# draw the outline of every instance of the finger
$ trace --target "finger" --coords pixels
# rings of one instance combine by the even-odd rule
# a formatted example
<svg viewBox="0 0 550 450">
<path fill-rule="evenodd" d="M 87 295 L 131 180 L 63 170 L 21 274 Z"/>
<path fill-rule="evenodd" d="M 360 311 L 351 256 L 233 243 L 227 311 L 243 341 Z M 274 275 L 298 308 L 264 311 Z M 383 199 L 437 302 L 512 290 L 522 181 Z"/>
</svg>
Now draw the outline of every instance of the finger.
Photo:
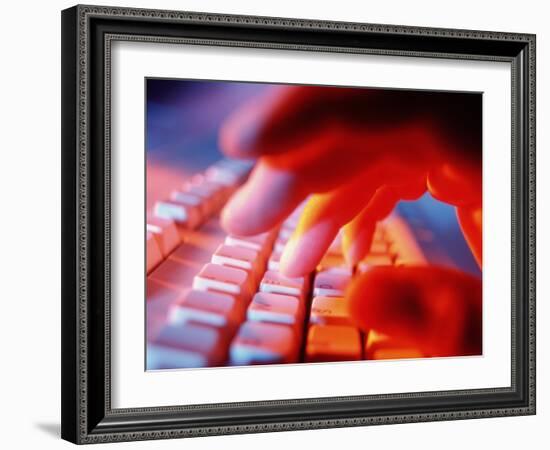
<svg viewBox="0 0 550 450">
<path fill-rule="evenodd" d="M 229 156 L 249 158 L 291 151 L 300 147 L 314 135 L 335 119 L 348 123 L 364 109 L 364 102 L 359 103 L 358 97 L 364 99 L 369 90 L 365 89 L 343 88 L 320 86 L 278 86 L 270 89 L 267 93 L 252 100 L 227 119 L 220 130 L 220 146 Z"/>
<path fill-rule="evenodd" d="M 348 289 L 349 305 L 350 313 L 357 326 L 365 331 L 372 330 L 385 334 L 398 341 L 408 343 L 429 356 L 452 356 L 481 353 L 481 284 L 478 279 L 467 274 L 450 269 L 433 267 L 377 267 L 368 271 L 354 282 Z"/>
<path fill-rule="evenodd" d="M 355 219 L 346 225 L 343 229 L 343 251 L 347 264 L 351 267 L 355 266 L 358 262 L 366 256 L 370 250 L 375 229 L 377 222 L 382 220 L 390 214 L 401 199 L 408 200 L 414 200 L 420 197 L 425 192 L 426 188 L 425 175 L 414 177 L 406 184 L 391 186 L 385 186 L 378 189 L 368 204 Z"/>
<path fill-rule="evenodd" d="M 219 146 L 227 156 L 235 158 L 253 158 L 269 152 L 256 145 L 263 128 L 271 121 L 270 117 L 277 106 L 288 93 L 289 87 L 285 86 L 274 86 L 262 95 L 252 99 L 226 119 L 222 125 L 219 134 Z"/>
<path fill-rule="evenodd" d="M 220 144 L 222 149 L 231 156 L 247 158 L 276 153 L 298 147 L 311 135 L 316 133 L 325 126 L 327 122 L 337 122 L 348 125 L 355 129 L 387 130 L 411 121 L 424 122 L 429 121 L 437 123 L 443 137 L 454 141 L 472 133 L 470 128 L 461 129 L 462 133 L 456 137 L 456 122 L 465 123 L 467 118 L 474 115 L 472 111 L 479 109 L 477 104 L 472 104 L 471 96 L 441 92 L 431 92 L 381 89 L 317 86 L 296 86 L 282 85 L 272 87 L 264 94 L 254 99 L 229 117 L 222 127 L 220 135 Z"/>
<path fill-rule="evenodd" d="M 253 234 L 265 231 L 276 225 L 298 205 L 308 194 L 328 192 L 349 184 L 349 180 L 362 178 L 367 181 L 359 183 L 358 190 L 365 189 L 366 183 L 377 188 L 388 176 L 401 179 L 418 169 L 409 166 L 403 167 L 396 166 L 395 162 L 388 162 L 380 148 L 391 144 L 384 136 L 372 136 L 366 140 L 364 134 L 351 132 L 337 127 L 329 127 L 319 131 L 297 152 L 286 152 L 276 155 L 262 156 L 245 185 L 232 198 L 222 213 L 222 224 L 227 231 L 238 234 Z M 356 193 L 350 193 L 350 197 L 345 199 L 345 203 L 354 198 Z"/>
<path fill-rule="evenodd" d="M 378 189 L 366 207 L 350 222 L 343 227 L 342 249 L 347 263 L 349 267 L 353 267 L 368 254 L 370 250 L 377 221 L 384 217 L 391 212 L 399 200 L 399 198 L 393 188 L 386 186 Z"/>
<path fill-rule="evenodd" d="M 446 203 L 456 206 L 462 206 L 477 205 L 481 204 L 481 195 L 482 191 L 480 167 L 475 168 L 468 165 L 461 165 L 446 163 L 434 167 L 428 172 L 427 183 L 428 189 L 433 197 Z"/>
<path fill-rule="evenodd" d="M 232 197 L 221 212 L 221 219 L 222 227 L 229 233 L 240 235 L 251 235 L 267 231 L 277 225 L 295 209 L 307 196 L 307 192 L 302 189 L 298 179 L 293 172 L 278 170 L 260 161 L 255 167 L 248 180 Z"/>
<path fill-rule="evenodd" d="M 316 194 L 308 201 L 302 214 L 297 228 L 286 245 L 280 260 L 280 269 L 283 274 L 292 277 L 303 276 L 311 272 L 318 264 L 337 234 L 339 229 L 353 218 L 370 200 L 377 187 L 377 179 L 373 177 L 358 177 L 357 179 L 334 191 L 326 194 Z"/>
<path fill-rule="evenodd" d="M 482 207 L 457 207 L 456 209 L 458 221 L 464 236 L 480 268 L 482 267 Z"/>
</svg>

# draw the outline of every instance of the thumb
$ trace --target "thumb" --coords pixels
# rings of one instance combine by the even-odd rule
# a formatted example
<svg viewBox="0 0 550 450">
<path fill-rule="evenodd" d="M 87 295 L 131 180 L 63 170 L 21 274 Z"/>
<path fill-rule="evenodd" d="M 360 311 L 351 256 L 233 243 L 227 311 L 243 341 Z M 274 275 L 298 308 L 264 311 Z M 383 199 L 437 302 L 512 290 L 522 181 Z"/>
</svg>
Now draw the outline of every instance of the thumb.
<svg viewBox="0 0 550 450">
<path fill-rule="evenodd" d="M 438 267 L 374 267 L 360 277 L 348 288 L 348 293 L 350 314 L 358 327 L 365 331 L 374 330 L 402 343 L 406 343 L 428 356 L 457 356 L 481 354 L 482 334 L 482 296 L 480 280 L 468 274 L 450 269 Z"/>
</svg>

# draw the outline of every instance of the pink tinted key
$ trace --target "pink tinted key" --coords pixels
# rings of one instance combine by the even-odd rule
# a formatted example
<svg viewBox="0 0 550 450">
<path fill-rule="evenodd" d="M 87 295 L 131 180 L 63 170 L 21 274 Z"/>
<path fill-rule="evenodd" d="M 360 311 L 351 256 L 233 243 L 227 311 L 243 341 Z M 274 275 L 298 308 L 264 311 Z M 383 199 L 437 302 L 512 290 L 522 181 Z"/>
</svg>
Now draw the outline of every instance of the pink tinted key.
<svg viewBox="0 0 550 450">
<path fill-rule="evenodd" d="M 312 362 L 339 361 L 360 360 L 362 356 L 362 347 L 360 333 L 356 328 L 350 326 L 332 325 L 312 325 L 309 329 L 306 345 L 306 361 Z"/>
<path fill-rule="evenodd" d="M 297 297 L 285 295 L 260 292 L 255 294 L 247 310 L 247 319 L 251 321 L 258 321 L 278 323 L 297 326 L 302 325 L 304 313 L 304 305 Z"/>
<path fill-rule="evenodd" d="M 172 220 L 160 218 L 160 217 L 151 216 L 147 218 L 147 231 L 153 232 L 157 239 L 162 254 L 166 256 L 172 252 L 181 242 L 180 236 L 178 230 L 174 221 Z"/>
<path fill-rule="evenodd" d="M 170 315 L 170 321 L 173 323 L 183 323 L 193 321 L 221 327 L 231 327 L 235 326 L 243 320 L 243 308 L 236 296 L 216 292 L 193 290 L 189 290 L 176 302 L 171 306 Z"/>
<path fill-rule="evenodd" d="M 227 353 L 227 335 L 220 329 L 200 324 L 188 323 L 182 325 L 166 325 L 159 333 L 155 340 L 147 346 L 147 369 L 178 368 L 216 366 L 224 363 Z"/>
<path fill-rule="evenodd" d="M 202 217 L 199 208 L 195 206 L 175 201 L 162 201 L 155 204 L 154 214 L 159 217 L 172 220 L 181 226 L 191 229 L 196 228 L 201 221 Z"/>
<path fill-rule="evenodd" d="M 275 363 L 284 363 L 295 362 L 297 358 L 299 345 L 294 332 L 292 328 L 286 325 L 275 324 L 249 321 L 244 323 L 240 328 L 230 347 L 230 364 L 235 365 L 266 364 Z"/>
<path fill-rule="evenodd" d="M 346 301 L 340 297 L 315 297 L 312 301 L 310 315 L 310 324 L 335 325 L 347 325 L 350 323 L 350 319 Z"/>
<path fill-rule="evenodd" d="M 305 277 L 289 278 L 276 271 L 267 271 L 264 276 L 260 284 L 260 291 L 264 292 L 289 295 L 293 295 L 298 297 L 303 298 L 306 293 L 306 281 Z"/>
<path fill-rule="evenodd" d="M 250 248 L 221 244 L 216 250 L 212 256 L 212 263 L 230 266 L 240 268 L 247 270 L 256 271 L 259 265 L 258 256 L 258 252 Z"/>
<path fill-rule="evenodd" d="M 232 294 L 239 295 L 245 298 L 250 298 L 252 285 L 249 273 L 244 270 L 210 263 L 203 266 L 200 272 L 194 277 L 193 284 L 193 288 L 199 290 L 215 290 Z"/>
<path fill-rule="evenodd" d="M 225 244 L 235 246 L 239 246 L 252 249 L 258 252 L 263 256 L 265 256 L 271 245 L 272 241 L 272 237 L 271 233 L 262 233 L 262 234 L 251 236 L 246 236 L 228 235 L 225 240 Z"/>
<path fill-rule="evenodd" d="M 148 274 L 162 261 L 163 257 L 159 247 L 157 240 L 154 236 L 154 234 L 148 231 L 146 237 L 146 270 Z"/>
<path fill-rule="evenodd" d="M 314 283 L 314 289 L 313 293 L 314 297 L 342 297 L 344 294 L 347 287 L 351 280 L 351 274 L 346 273 L 344 270 L 339 271 L 334 269 L 330 269 L 316 273 Z"/>
</svg>

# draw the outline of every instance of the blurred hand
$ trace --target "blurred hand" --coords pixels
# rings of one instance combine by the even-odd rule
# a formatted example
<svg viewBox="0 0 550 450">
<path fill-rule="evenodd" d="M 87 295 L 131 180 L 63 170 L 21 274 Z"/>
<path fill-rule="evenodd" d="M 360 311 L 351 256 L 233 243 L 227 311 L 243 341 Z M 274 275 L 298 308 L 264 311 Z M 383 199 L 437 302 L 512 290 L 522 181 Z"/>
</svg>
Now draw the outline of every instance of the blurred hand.
<svg viewBox="0 0 550 450">
<path fill-rule="evenodd" d="M 288 276 L 302 276 L 314 270 L 340 229 L 343 229 L 343 251 L 349 265 L 353 266 L 368 253 L 377 221 L 385 218 L 399 201 L 416 199 L 428 190 L 433 197 L 455 206 L 461 228 L 476 260 L 481 266 L 481 100 L 479 95 L 413 91 L 296 86 L 280 86 L 236 112 L 225 122 L 220 135 L 220 146 L 227 155 L 238 158 L 257 158 L 257 163 L 248 181 L 233 197 L 222 212 L 222 224 L 229 232 L 242 235 L 257 234 L 278 225 L 305 199 L 310 196 L 295 232 L 289 241 L 281 258 L 281 271 Z M 482 298 L 476 290 L 462 289 L 462 280 L 468 285 L 481 285 L 478 280 L 466 280 L 467 275 L 432 267 L 378 269 L 365 275 L 351 286 L 350 297 L 355 318 L 363 328 L 375 324 L 381 330 L 390 327 L 393 334 L 402 332 L 409 336 L 415 335 L 418 346 L 433 348 L 430 353 L 453 352 L 462 345 L 467 319 L 454 319 L 472 311 L 471 305 Z M 362 298 L 366 285 L 380 295 Z M 436 349 L 440 333 L 447 333 L 442 349 Z M 395 319 L 392 326 L 391 314 L 401 317 L 405 310 L 412 318 Z M 439 292 L 453 292 L 439 302 Z M 423 329 L 419 324 L 430 325 L 430 329 Z"/>
</svg>

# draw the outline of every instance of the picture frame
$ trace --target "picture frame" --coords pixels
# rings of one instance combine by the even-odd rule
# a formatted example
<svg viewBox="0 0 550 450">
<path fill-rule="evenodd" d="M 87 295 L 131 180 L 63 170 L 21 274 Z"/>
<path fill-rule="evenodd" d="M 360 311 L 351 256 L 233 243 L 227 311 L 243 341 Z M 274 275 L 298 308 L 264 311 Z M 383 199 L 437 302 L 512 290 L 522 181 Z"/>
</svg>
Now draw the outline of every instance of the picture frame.
<svg viewBox="0 0 550 450">
<path fill-rule="evenodd" d="M 79 5 L 62 11 L 62 438 L 78 444 L 356 426 L 535 414 L 535 35 L 526 34 L 264 17 Z M 507 62 L 511 68 L 511 238 L 511 385 L 475 389 L 411 392 L 370 395 L 320 397 L 129 408 L 112 408 L 112 375 L 111 334 L 115 325 L 111 320 L 111 206 L 110 187 L 112 180 L 111 165 L 111 45 L 117 41 L 135 41 L 162 44 L 184 42 L 191 45 L 288 50 L 429 58 L 463 61 L 469 60 Z"/>
</svg>

